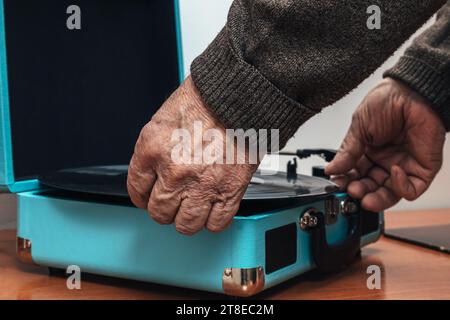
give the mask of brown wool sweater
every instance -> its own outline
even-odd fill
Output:
[[[434,26],[418,37],[394,68],[384,74],[402,81],[426,98],[441,118],[446,128],[450,131],[450,0],[235,0],[231,7],[226,25],[206,50],[191,65],[192,78],[209,107],[228,128],[280,129],[280,146],[282,147],[304,122],[348,93],[378,68],[387,58],[434,14],[444,5]],[[378,5],[381,10],[381,29],[369,30],[366,23],[369,16],[366,9],[372,5]]]

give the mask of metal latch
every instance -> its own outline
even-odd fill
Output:
[[[325,222],[327,225],[331,225],[336,223],[338,219],[338,216],[340,212],[341,204],[339,200],[336,196],[331,196],[326,199],[324,204],[325,206]]]
[[[346,198],[345,200],[341,201],[340,206],[341,211],[343,215],[349,215],[357,213],[359,210],[359,206],[355,201],[350,198]]]
[[[313,208],[309,208],[301,217],[299,223],[301,229],[304,230],[308,230],[308,229],[316,227],[318,223],[318,218],[313,214],[316,213],[316,209]]]

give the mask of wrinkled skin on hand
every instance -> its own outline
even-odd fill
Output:
[[[177,164],[171,159],[172,150],[177,142],[172,140],[172,133],[177,129],[187,129],[193,136],[194,121],[201,121],[203,125],[203,130],[216,129],[223,133],[223,139],[217,139],[193,147],[205,148],[209,144],[215,144],[211,148],[224,148],[225,134],[225,128],[207,108],[192,80],[188,78],[170,97],[142,130],[136,144],[135,149],[129,168],[127,185],[129,194],[133,202],[137,207],[147,209],[151,217],[159,223],[164,224],[175,224],[177,231],[190,236],[206,227],[209,231],[218,232],[224,230],[231,222],[238,209],[239,205],[253,174],[257,168],[258,164],[223,164],[219,162],[211,164]],[[246,157],[246,154],[238,154],[237,157]]]
[[[411,201],[416,199],[426,191],[442,166],[443,156],[443,147],[445,140],[445,130],[441,121],[423,98],[398,81],[389,78],[384,80],[369,93],[353,115],[351,126],[334,161],[330,163],[326,169],[327,174],[334,175],[333,180],[355,198],[362,200],[362,207],[372,211],[381,211],[394,205],[403,198]]]

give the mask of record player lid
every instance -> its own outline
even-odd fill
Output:
[[[82,33],[61,29],[61,13],[65,12],[66,6],[63,2],[45,1],[28,1],[26,5],[13,0],[0,1],[0,190],[14,193],[40,189],[36,176],[43,173],[68,168],[108,164],[121,164],[129,161],[140,130],[184,78],[181,42],[180,17],[177,1],[156,0],[152,1],[129,0],[125,1],[82,1],[90,14],[82,19],[89,27],[83,29]]]

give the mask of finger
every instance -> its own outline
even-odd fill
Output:
[[[179,233],[187,235],[192,235],[203,229],[209,216],[212,204],[209,200],[204,199],[186,198],[182,202],[178,212],[176,216],[175,221],[176,229]]]
[[[374,167],[367,173],[366,177],[358,181],[353,182],[348,186],[348,190],[349,194],[357,199],[361,199],[367,194],[376,191],[379,187],[384,185],[385,181],[389,178],[389,174],[383,169],[379,167]]]
[[[350,170],[346,175],[332,176],[330,179],[332,182],[339,186],[340,190],[344,191],[348,186],[351,182],[359,178],[359,173],[357,170],[353,169],[354,170]]]
[[[374,192],[368,194],[362,199],[361,204],[363,208],[369,211],[375,212],[379,212],[389,208],[393,206],[400,201],[401,198],[397,196],[394,192],[385,187],[381,187]]]
[[[171,190],[165,186],[163,180],[160,178],[158,178],[155,183],[149,199],[147,209],[151,217],[157,222],[161,224],[172,224],[178,211],[180,206],[181,200],[180,192],[177,190]]]
[[[341,190],[346,190],[351,182],[361,178],[361,177],[366,175],[369,170],[373,167],[372,161],[364,154],[358,161],[356,165],[356,169],[353,169],[344,175],[332,176],[331,181],[338,185]]]
[[[150,195],[152,189],[156,178],[156,174],[150,166],[145,166],[139,159],[135,154],[132,158],[129,166],[127,180],[127,189],[132,202],[136,207],[141,208],[146,208]]]
[[[391,169],[391,178],[392,189],[396,194],[398,196],[410,201],[415,200],[424,193],[427,188],[427,184],[422,180],[416,177],[412,177],[408,178],[407,174],[400,166],[394,165]]]
[[[374,163],[364,154],[358,161],[356,165],[356,169],[359,174],[360,177],[364,176],[374,167]]]
[[[384,185],[384,184],[390,176],[389,172],[388,172],[384,169],[378,166],[374,166],[367,174],[367,176],[371,178],[374,181],[380,186]]]
[[[376,191],[379,187],[379,186],[372,178],[368,177],[355,181],[353,181],[348,185],[347,192],[349,195],[356,199],[361,199],[369,193]]]
[[[342,146],[336,155],[333,161],[328,164],[325,169],[325,173],[328,175],[337,175],[344,174],[354,168],[355,168],[357,162],[361,156],[359,152],[357,153],[352,150],[345,149]]]
[[[332,176],[330,179],[330,181],[334,183],[338,186],[341,191],[345,191],[347,187],[351,181],[350,177],[346,175],[341,175],[337,176]]]
[[[359,125],[360,120],[354,115],[350,128],[337,154],[332,162],[327,166],[325,171],[327,175],[337,175],[344,174],[354,168],[361,157],[363,156],[365,149],[364,137],[360,134]]]
[[[229,201],[228,203],[220,202],[216,202],[213,206],[206,225],[207,229],[212,232],[220,232],[226,229],[232,222],[234,217],[238,211],[240,203],[240,201]]]

